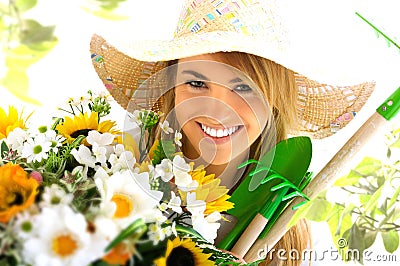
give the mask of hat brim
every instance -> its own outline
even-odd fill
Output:
[[[334,86],[312,80],[312,66],[294,60],[292,55],[279,46],[266,45],[266,41],[252,37],[248,37],[231,32],[212,32],[179,37],[165,41],[156,40],[126,43],[118,45],[109,43],[99,35],[93,35],[90,46],[92,62],[97,73],[113,97],[122,107],[126,109],[135,91],[142,82],[165,67],[167,61],[203,54],[222,52],[242,52],[252,54],[266,58],[296,72],[296,80],[298,87],[298,115],[299,119],[298,134],[306,135],[316,138],[322,138],[331,135],[348,124],[365,103],[371,94],[375,86],[375,82],[366,82],[350,86]]]

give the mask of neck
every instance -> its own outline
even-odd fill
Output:
[[[217,177],[221,179],[221,185],[225,186],[229,189],[230,189],[239,181],[243,174],[244,170],[245,169],[239,169],[236,167],[248,158],[245,156],[240,155],[230,161],[229,163],[221,165],[215,165],[211,164],[206,167],[206,170],[208,174],[214,173]],[[246,155],[248,154],[243,154]]]
[[[203,165],[207,166],[205,168],[207,174],[213,174],[221,180],[221,185],[225,186],[230,189],[239,181],[243,174],[244,169],[238,169],[237,166],[249,158],[248,157],[247,151],[244,152],[238,156],[237,156],[225,164],[211,164],[202,159],[191,145],[185,144],[187,145],[183,145],[183,152],[187,157],[195,163],[195,166]]]

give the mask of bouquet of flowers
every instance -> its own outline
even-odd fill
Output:
[[[178,150],[181,134],[169,127],[168,121],[160,122],[161,114],[146,110],[137,110],[130,114],[130,120],[134,123],[139,138],[120,131],[116,122],[107,119],[111,111],[110,96],[102,93],[93,93],[89,91],[87,96],[69,100],[66,108],[59,109],[66,114],[55,118],[51,125],[28,125],[28,119],[14,107],[9,107],[8,113],[0,107],[0,265],[122,265],[129,264],[144,265],[238,265],[237,258],[216,248],[213,243],[220,225],[221,213],[234,207],[227,190],[213,174],[207,174],[203,167],[187,163]],[[150,145],[151,132],[158,126],[166,133],[174,136],[173,140],[159,140]]]

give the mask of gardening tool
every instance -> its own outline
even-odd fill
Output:
[[[380,127],[384,125],[396,115],[400,108],[400,86],[394,93],[381,104],[371,116],[344,145],[328,163],[311,181],[303,191],[309,198],[313,198],[319,193],[331,185],[338,176],[339,173],[349,160],[370,140]],[[253,261],[258,259],[259,250],[267,246],[272,248],[277,242],[288,230],[287,226],[294,213],[292,207],[296,206],[301,200],[297,198],[295,198],[280,215],[278,219],[268,233],[268,237],[264,239],[258,239],[245,255],[244,258],[247,262]]]
[[[250,164],[257,164],[254,168],[233,193],[229,201],[235,202],[235,208],[227,211],[228,214],[234,217],[235,225],[225,237],[217,244],[218,248],[225,250],[230,250],[235,254],[243,257],[258,237],[264,237],[266,233],[276,220],[280,213],[286,206],[289,200],[297,196],[306,197],[301,191],[307,185],[312,176],[307,171],[311,160],[312,150],[311,140],[307,137],[302,137],[289,138],[277,144],[274,149],[268,152],[258,161],[254,160],[249,160],[238,167],[244,167]]]

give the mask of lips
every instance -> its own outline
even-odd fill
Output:
[[[202,124],[200,124],[200,126],[204,133],[214,138],[223,138],[229,136],[230,136],[240,129],[241,126],[236,126],[228,127],[220,128],[222,127],[216,128],[212,127]]]

